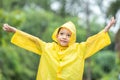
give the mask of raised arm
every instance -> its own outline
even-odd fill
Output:
[[[115,24],[116,20],[115,21],[114,17],[112,17],[110,22],[108,24],[104,29],[105,32],[108,32],[111,27]]]
[[[7,32],[11,32],[15,33],[17,29],[7,24],[3,24],[3,30]]]
[[[11,42],[16,45],[20,47],[33,52],[39,54],[37,55],[41,55],[43,51],[44,45],[45,47],[46,42],[43,41],[36,37],[24,32],[13,27],[7,24],[5,24],[4,23],[3,28],[4,31],[14,33],[14,34],[11,39]]]
[[[105,26],[104,30],[100,31],[99,33],[88,38],[86,42],[82,44],[84,46],[85,44],[85,48],[84,51],[85,49],[85,53],[84,57],[85,59],[91,56],[97,52],[110,44],[111,42],[110,38],[107,32],[109,31],[109,30],[113,25],[116,21],[115,20],[113,16],[111,20],[106,27]]]

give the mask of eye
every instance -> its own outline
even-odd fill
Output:
[[[69,34],[66,36],[71,37],[71,35]]]
[[[65,34],[61,32],[60,35],[61,35]]]

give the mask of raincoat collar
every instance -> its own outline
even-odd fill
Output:
[[[70,21],[67,22],[58,28],[53,32],[52,39],[56,42],[58,42],[56,36],[57,38],[57,36],[59,29],[63,27],[69,29],[72,33],[69,44],[68,46],[73,45],[71,44],[75,43],[76,39],[76,29],[74,24]]]

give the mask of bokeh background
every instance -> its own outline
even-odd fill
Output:
[[[77,42],[81,42],[85,41],[88,37],[97,33],[103,29],[107,24],[110,20],[113,15],[117,19],[116,23],[113,28],[111,28],[109,32],[112,42],[109,46],[103,49],[88,59],[86,60],[85,67],[84,76],[84,80],[120,80],[120,0],[0,0],[0,80],[35,80],[37,72],[40,56],[37,55],[25,50],[18,47],[10,43],[11,38],[13,34],[5,32],[2,30],[2,26],[4,23],[8,23],[8,24],[28,33],[38,37],[43,40],[47,42],[52,42],[51,36],[53,32],[55,29],[63,24],[68,21],[72,21],[75,25],[77,29]]]

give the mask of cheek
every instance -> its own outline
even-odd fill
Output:
[[[68,38],[68,41],[70,41],[70,38]]]
[[[56,35],[56,38],[58,41],[60,37],[58,36],[60,35]]]
[[[58,34],[57,33],[56,38],[58,38]]]
[[[68,41],[70,42],[71,41],[71,37],[67,39],[69,40]]]

